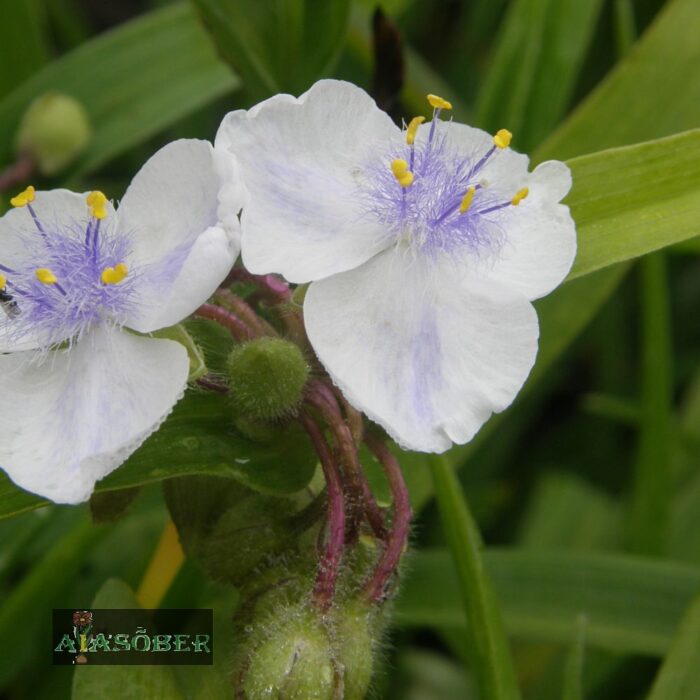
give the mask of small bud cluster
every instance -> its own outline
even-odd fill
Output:
[[[271,495],[220,477],[189,477],[165,483],[166,499],[185,551],[214,579],[237,586],[242,598],[235,620],[237,640],[232,679],[237,700],[255,700],[273,697],[283,700],[362,700],[368,691],[385,622],[387,605],[395,591],[400,560],[406,547],[411,512],[405,485],[396,459],[379,438],[365,428],[363,417],[337,392],[313,354],[293,292],[276,277],[256,277],[237,267],[210,303],[199,308],[196,315],[228,330],[233,347],[215,370],[197,380],[201,387],[226,394],[234,429],[253,443],[273,444],[293,428],[306,434],[318,460],[317,484],[291,496]],[[379,506],[367,481],[360,458],[361,447],[383,467],[394,500],[390,511]]]

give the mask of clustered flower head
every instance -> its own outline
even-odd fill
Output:
[[[186,389],[188,356],[177,342],[147,337],[150,332],[175,324],[202,306],[228,275],[241,249],[243,265],[254,275],[279,274],[292,284],[309,284],[303,307],[304,333],[328,376],[350,404],[381,425],[402,447],[435,453],[471,439],[491,414],[508,407],[526,379],[537,353],[538,322],[531,301],[552,291],[567,275],[575,254],[575,228],[567,207],[560,202],[572,185],[569,170],[560,162],[547,162],[528,172],[528,158],[510,149],[512,135],[504,128],[493,135],[443,118],[452,105],[431,94],[432,120],[416,117],[399,129],[363,90],[343,81],[323,80],[299,98],[280,94],[247,111],[235,111],[225,117],[214,143],[181,140],[162,149],[140,170],[116,211],[103,193],[36,192],[30,187],[13,200],[14,208],[0,220],[0,371],[6,400],[0,405],[0,464],[18,485],[62,503],[87,499],[96,481],[117,467],[159,426]],[[245,325],[231,316],[228,322],[235,336],[246,337]],[[226,313],[217,307],[203,314],[220,321]]]

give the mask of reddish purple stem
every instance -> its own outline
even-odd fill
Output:
[[[230,310],[245,323],[248,327],[254,331],[255,335],[266,336],[277,336],[275,329],[257,314],[251,306],[243,299],[227,289],[219,289],[215,294],[215,299]]]
[[[15,187],[26,181],[31,176],[35,169],[35,161],[29,154],[23,154],[18,157],[16,162],[11,165],[0,174],[0,193]]]
[[[351,430],[345,422],[334,393],[329,387],[319,380],[311,380],[309,384],[309,391],[307,395],[307,401],[321,412],[323,418],[330,428],[337,448],[341,454],[351,488],[359,502],[353,510],[360,516],[363,511],[376,536],[383,539],[387,535],[382,512],[377,503],[366,479],[358,457],[357,450]],[[357,525],[357,515],[351,512],[351,525]]]
[[[391,530],[386,540],[384,550],[372,576],[365,588],[364,593],[367,599],[372,602],[381,602],[388,596],[391,580],[396,571],[407,542],[412,514],[408,491],[398,461],[382,441],[368,433],[365,437],[365,442],[381,464],[386,474],[393,497],[393,518]]]
[[[241,341],[249,340],[255,337],[254,332],[237,316],[228,310],[216,305],[208,304],[204,304],[195,311],[194,315],[198,317],[209,319],[215,321],[229,330],[231,334],[236,340]]]
[[[328,531],[325,548],[320,562],[313,593],[315,602],[321,611],[327,611],[334,599],[336,583],[343,555],[345,531],[345,518],[342,480],[329,448],[321,431],[313,419],[303,411],[299,415],[299,421],[309,434],[322,466],[327,486],[328,500]]]
[[[292,293],[287,283],[273,275],[255,275],[251,273],[243,267],[236,267],[231,270],[223,286],[235,282],[241,282],[256,285],[277,303],[290,301]]]

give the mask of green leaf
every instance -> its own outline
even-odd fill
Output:
[[[542,140],[558,122],[566,109],[594,31],[603,0],[517,0],[510,5],[499,36],[491,66],[480,92],[477,108],[478,124],[492,131],[505,126],[514,132],[518,149],[527,151]]]
[[[234,433],[230,422],[230,409],[224,396],[191,392],[176,407],[161,428],[123,465],[96,485],[96,493],[135,487],[173,477],[197,474],[211,474],[232,478],[257,491],[272,494],[289,494],[303,489],[311,479],[315,471],[316,457],[306,435],[296,428],[294,424],[277,436],[272,444],[254,443]],[[47,504],[47,500],[19,491],[5,476],[0,481],[0,519]]]
[[[222,57],[234,67],[240,75],[247,90],[258,100],[279,92],[301,93],[319,78],[327,74],[343,45],[349,19],[350,0],[335,0],[331,3],[324,0],[193,0]]]
[[[616,554],[573,553],[569,551],[529,552],[521,550],[491,550],[485,551],[484,560],[499,599],[507,629],[513,637],[566,644],[570,642],[572,629],[579,615],[587,615],[587,645],[617,652],[662,655],[668,650],[685,609],[700,588],[700,567]],[[462,593],[447,551],[429,550],[413,554],[407,568],[408,573],[397,607],[397,620],[406,626],[454,626],[465,618],[460,603]]]
[[[477,679],[483,700],[517,700],[520,696],[508,642],[503,627],[499,605],[481,558],[482,543],[480,534],[463,496],[461,486],[446,458],[435,454],[429,459],[444,533],[451,551],[458,577],[461,596],[470,624],[468,630],[468,641],[474,657],[472,667]]]
[[[527,508],[524,519],[519,529],[519,545],[525,548],[543,550],[564,547],[580,550],[590,550],[610,546],[617,543],[620,527],[620,511],[614,500],[576,475],[565,473],[546,473],[539,480]]]
[[[39,0],[0,0],[0,46],[2,46],[3,59],[0,63],[0,97],[4,95],[28,78],[46,62],[49,57],[49,53],[45,33],[46,18],[44,4]]]
[[[645,257],[641,262],[642,330],[640,341],[642,357],[642,379],[641,416],[638,441],[638,454],[634,473],[629,524],[629,539],[632,550],[640,554],[659,555],[664,553],[668,545],[673,489],[673,474],[671,468],[671,420],[673,384],[670,307],[666,262],[662,252]]]
[[[694,79],[700,71],[700,43],[697,39],[697,27],[700,20],[700,7],[696,0],[675,0],[668,3],[647,32],[595,91],[577,108],[573,114],[547,141],[537,154],[540,159],[557,158],[562,159],[593,151],[657,138],[697,127],[700,122],[700,81]],[[655,178],[649,183],[651,192],[656,184]]]
[[[575,637],[565,661],[562,700],[583,700],[583,670],[585,647],[585,640],[587,621],[585,615],[580,615],[576,622]]]
[[[648,700],[696,700],[700,695],[700,597],[696,597],[689,607],[683,618],[677,635],[674,639],[670,649],[656,677]]]
[[[91,144],[76,166],[73,175],[79,175],[93,171],[114,157],[162,130],[201,106],[238,87],[238,81],[216,57],[210,42],[187,4],[177,3],[171,6],[136,19],[99,36],[53,62],[20,86],[0,102],[0,162],[9,161],[15,132],[21,116],[33,98],[50,90],[56,90],[73,96],[85,106],[95,130]]]
[[[87,665],[75,668],[71,700],[92,700],[96,697],[106,700],[118,700],[144,698],[151,700],[185,700],[177,685],[172,669],[162,665],[139,666],[127,665],[111,665],[91,666]],[[124,583],[115,579],[108,579],[93,600],[91,607],[95,609],[135,609],[140,607],[131,589]]]
[[[70,598],[68,590],[91,549],[105,532],[103,528],[95,527],[80,513],[76,512],[80,517],[78,523],[57,542],[29,571],[14,587],[8,596],[4,597],[0,612],[0,658],[4,660],[12,659],[12,663],[0,663],[0,687],[6,687],[7,682],[21,672],[30,661],[36,650],[35,640],[50,639],[50,609],[65,606]],[[42,643],[44,654],[49,652]],[[45,612],[32,615],[30,611]]]
[[[568,161],[573,177],[573,189],[567,201],[577,225],[579,249],[569,280],[604,267],[639,256],[700,234],[700,129],[654,141],[588,155]]]

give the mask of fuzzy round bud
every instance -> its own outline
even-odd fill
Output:
[[[332,700],[337,696],[335,692],[338,681],[338,671],[333,659],[327,631],[313,612],[302,607],[292,607],[279,617],[279,624],[274,630],[269,630],[264,639],[250,656],[249,664],[241,681],[241,686],[246,700],[260,700],[274,698],[281,700]]]
[[[264,337],[236,346],[228,358],[228,372],[231,389],[231,397],[237,414],[263,420],[274,420],[292,414],[300,403],[309,373],[309,367],[299,347],[284,339]]]
[[[84,150],[92,135],[92,128],[85,110],[81,103],[69,96],[58,92],[49,92],[35,99],[24,114],[19,126],[16,142],[18,152],[29,154],[36,163],[38,170],[44,175],[51,176],[56,174],[66,167]]]

